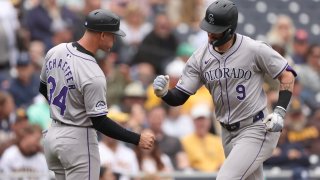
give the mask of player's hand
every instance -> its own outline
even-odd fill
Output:
[[[154,93],[155,91],[156,96],[161,97],[165,96],[167,94],[169,86],[169,76],[167,75],[163,76],[165,75],[160,75],[156,77],[153,83]]]
[[[287,111],[283,108],[279,106],[277,106],[274,110],[274,112],[273,113],[268,115],[263,121],[263,122],[265,125],[267,130],[271,132],[277,132],[281,131],[284,125],[284,119],[286,112]]]
[[[140,138],[139,145],[137,145],[141,148],[146,149],[151,149],[153,146],[155,139],[155,137],[153,133],[150,130],[146,130],[142,132]]]

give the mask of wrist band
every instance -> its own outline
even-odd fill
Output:
[[[279,94],[278,103],[277,101],[276,106],[279,106],[285,108],[283,109],[287,109],[287,107],[290,101],[292,94],[293,93],[287,90],[281,90],[280,89]]]

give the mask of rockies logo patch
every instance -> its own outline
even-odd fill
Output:
[[[105,110],[106,108],[106,103],[104,101],[101,101],[97,102],[97,103],[95,107],[95,110],[98,111]]]

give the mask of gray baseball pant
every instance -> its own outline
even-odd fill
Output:
[[[52,125],[44,136],[44,151],[47,163],[50,170],[54,171],[57,180],[99,180],[100,164],[100,159],[98,147],[97,134],[95,129],[87,127],[77,127],[64,125],[60,123],[53,121]]]
[[[280,136],[280,132],[269,132],[265,129],[265,125],[262,123],[262,119],[252,124],[252,118],[249,118],[240,122],[240,128],[235,131],[229,131],[222,127],[222,140],[226,159],[219,171],[217,178],[217,180],[263,180],[263,162],[268,159],[271,155],[277,144]]]

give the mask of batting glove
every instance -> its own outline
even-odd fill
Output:
[[[274,110],[274,112],[273,113],[268,115],[263,121],[263,122],[265,125],[267,130],[271,132],[280,132],[282,129],[284,125],[284,119],[286,112],[286,111],[283,107],[279,106],[277,106]]]
[[[169,77],[168,75],[164,76],[165,75],[160,75],[156,77],[153,83],[154,93],[155,91],[156,96],[161,97],[165,96],[167,94],[169,86]]]

